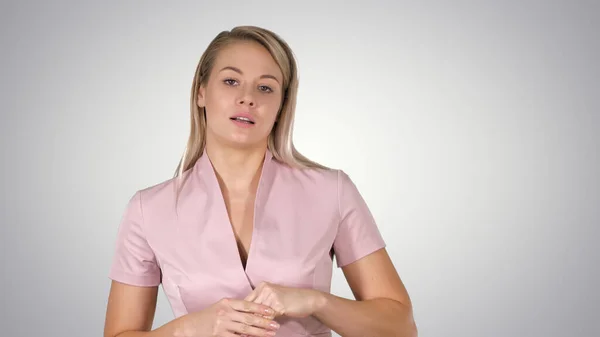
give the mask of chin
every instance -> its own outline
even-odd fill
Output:
[[[228,142],[231,146],[239,148],[252,148],[257,146],[263,143],[266,143],[266,139],[251,139],[247,137],[229,137]]]
[[[242,132],[233,132],[229,133],[225,132],[221,133],[215,133],[217,132],[206,135],[211,138],[218,143],[228,147],[244,149],[245,148],[254,148],[267,143],[268,134],[263,136],[255,133]]]

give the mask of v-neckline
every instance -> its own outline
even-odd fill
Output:
[[[255,193],[253,205],[252,226],[251,237],[246,259],[245,266],[242,260],[240,249],[233,225],[230,219],[226,204],[224,195],[222,191],[215,171],[211,161],[206,152],[202,154],[203,159],[206,160],[207,168],[212,181],[213,195],[218,200],[214,200],[216,206],[218,205],[221,216],[224,226],[229,228],[226,229],[228,242],[224,243],[228,252],[236,254],[232,254],[236,261],[237,268],[241,271],[250,284],[251,288],[255,288],[254,287],[248,275],[255,254],[254,252],[259,241],[257,216],[259,208],[258,206],[261,189],[271,156],[270,150],[267,150],[264,157],[260,174]]]

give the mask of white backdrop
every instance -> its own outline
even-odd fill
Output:
[[[138,1],[56,2],[11,1],[0,4],[1,185],[2,309],[2,336],[101,336],[109,284],[108,273],[118,222],[132,192],[172,177],[189,131],[188,95],[195,67],[208,42],[219,32],[245,23],[272,29],[289,42],[299,61],[300,86],[295,133],[296,146],[312,159],[346,171],[356,183],[376,217],[395,264],[413,300],[420,336],[598,336],[600,257],[598,247],[600,215],[600,106],[599,102],[600,6],[594,1],[516,1],[443,2],[371,1],[353,5],[343,1],[180,2]],[[162,325],[174,317],[161,290],[154,326]],[[333,293],[351,298],[351,293],[339,269],[334,272]]]

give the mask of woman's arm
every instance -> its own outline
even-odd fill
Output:
[[[155,313],[157,300],[158,286],[146,287],[134,286],[114,281],[112,281],[107,306],[104,333],[104,337],[143,337],[174,336],[176,331],[181,330],[179,326],[179,320],[174,320],[151,332]]]
[[[314,316],[339,334],[345,337],[361,337],[365,336],[376,337],[388,337],[392,336],[405,337],[417,337],[417,329],[414,321],[411,300],[384,247],[383,248],[342,268],[345,276],[351,288],[356,300],[351,300],[318,291]]]
[[[272,336],[268,333],[277,330],[276,322],[271,319],[274,314],[273,310],[267,306],[233,299],[223,299],[200,311],[184,315],[169,322],[154,330],[152,328],[157,300],[158,286],[147,287],[135,286],[113,281],[111,285],[107,309],[104,333],[104,337],[188,337],[229,336],[246,334],[258,337]]]
[[[406,290],[397,273],[385,249],[385,247],[356,261],[342,267],[356,300],[349,300],[313,289],[288,287],[262,281],[244,300],[266,305],[274,309],[276,316],[285,315],[291,317],[304,317],[312,315],[336,332],[345,337],[413,337],[417,336],[417,329],[413,318],[412,305]]]

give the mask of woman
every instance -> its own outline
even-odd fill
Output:
[[[136,192],[131,199],[119,227],[115,256],[110,270],[111,286],[107,308],[104,335],[108,337],[169,336],[195,337],[216,336],[331,336],[331,329],[344,336],[416,336],[410,299],[385,250],[385,244],[367,207],[353,183],[343,171],[330,169],[309,160],[296,151],[292,142],[292,130],[298,82],[296,64],[291,50],[281,38],[266,29],[246,26],[220,33],[210,44],[198,63],[191,94],[191,131],[185,152],[172,179]],[[158,287],[161,283],[177,318],[152,331]],[[334,255],[357,300],[340,298],[329,293]]]

